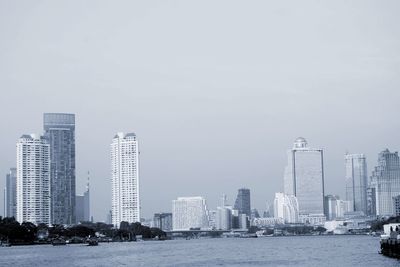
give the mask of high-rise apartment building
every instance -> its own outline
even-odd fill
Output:
[[[111,145],[111,170],[112,192],[112,223],[118,227],[123,220],[130,223],[140,222],[140,203],[139,180],[139,154],[138,141],[135,133],[117,133],[113,139]]]
[[[202,229],[208,229],[209,227],[208,213],[206,204],[206,200],[202,197],[180,197],[176,200],[173,200],[172,205],[173,226],[173,230],[179,230]]]
[[[297,223],[299,219],[299,207],[298,202],[296,197],[292,195],[287,195],[283,193],[275,193],[274,206],[274,212],[275,218],[279,218],[281,219],[286,223]]]
[[[242,188],[238,190],[238,194],[234,205],[234,209],[239,211],[239,214],[246,214],[249,218],[251,215],[251,210],[250,193],[250,189],[244,188]]]
[[[346,181],[346,200],[351,202],[354,211],[361,212],[367,215],[367,170],[366,157],[362,154],[346,154],[345,157]]]
[[[317,149],[309,148],[306,140],[300,137],[296,140],[292,149],[288,151],[288,164],[285,170],[284,185],[284,193],[288,195],[293,195],[297,198],[299,207],[299,214],[303,218],[306,216],[319,217],[323,216],[324,210],[324,177],[323,154],[323,149]]]
[[[375,196],[374,196],[376,212],[376,216],[389,216],[395,214],[393,203],[393,198],[400,195],[400,166],[398,152],[392,153],[387,149],[379,153],[378,160],[378,164],[373,170],[370,182],[370,187],[374,189]]]
[[[16,217],[16,180],[17,182],[16,168],[10,168],[9,172],[6,175],[6,180],[4,194],[4,212],[5,217]]]
[[[34,135],[23,135],[17,142],[17,185],[16,189],[17,195],[17,207],[16,211],[17,219],[20,223],[25,222],[30,222],[36,224],[42,223],[49,224],[51,223],[51,197],[50,174],[50,147],[47,139],[43,137],[37,137]]]
[[[45,135],[49,142],[50,146],[50,158],[51,198],[51,202],[52,224],[74,224],[76,221],[75,215],[76,187],[75,160],[75,114],[55,113],[44,113],[44,127]]]

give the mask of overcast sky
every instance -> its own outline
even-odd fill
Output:
[[[344,155],[346,151],[367,154],[369,174],[376,163],[378,153],[385,148],[399,150],[400,126],[399,112],[400,86],[400,1],[139,1],[14,1],[0,0],[0,172],[4,178],[9,167],[15,166],[15,142],[23,133],[41,133],[43,112],[67,112],[76,113],[77,193],[83,193],[87,170],[91,172],[91,206],[95,220],[104,220],[111,204],[109,144],[117,131],[136,132],[140,143],[142,216],[149,218],[155,211],[171,212],[171,200],[179,196],[204,195],[210,208],[216,207],[222,194],[226,193],[232,205],[239,187],[251,188],[252,206],[262,211],[266,201],[272,202],[274,192],[282,191],[286,152],[298,136],[306,137],[310,146],[324,149],[326,192],[344,196]],[[0,187],[5,187],[2,177]]]

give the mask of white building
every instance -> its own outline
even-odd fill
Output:
[[[180,197],[176,200],[172,200],[173,230],[189,230],[192,228],[209,229],[208,218],[208,214],[207,210],[206,201],[203,197]]]
[[[286,223],[297,223],[298,221],[299,211],[299,207],[298,202],[296,197],[292,195],[287,195],[283,193],[275,193],[274,206],[274,214],[275,218],[279,218],[281,219]]]
[[[284,222],[282,218],[274,218],[270,217],[272,218],[255,218],[251,220],[251,225],[253,226],[262,227],[266,227],[273,226],[277,224],[284,224]]]
[[[23,135],[17,142],[16,146],[17,152],[17,183],[16,187],[17,197],[17,207],[16,211],[17,221],[21,222],[30,222],[36,224],[42,223],[49,224],[51,223],[50,171],[50,149],[48,141],[43,137],[37,137],[34,135]]]
[[[288,164],[285,170],[284,183],[284,193],[288,195],[294,195],[297,199],[299,207],[299,214],[304,218],[308,215],[312,217],[319,217],[324,215],[324,178],[323,155],[323,149],[317,149],[309,148],[306,140],[300,137],[296,140],[292,149],[288,151]]]
[[[135,133],[128,133],[125,135],[122,133],[118,133],[112,141],[111,148],[111,167],[112,171],[111,175],[112,179],[112,224],[118,228],[122,220],[131,223],[136,222],[140,222],[140,204],[139,181],[139,159],[138,142]]]

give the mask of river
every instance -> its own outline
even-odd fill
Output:
[[[90,247],[82,245],[71,245],[54,247],[50,245],[0,247],[0,266],[85,266],[89,267],[100,266],[187,266],[191,267],[204,266],[238,266],[242,267],[249,266],[400,266],[400,261],[383,256],[378,254],[379,246],[379,238],[367,236],[296,236],[294,237],[272,237],[248,239],[240,238],[195,239],[187,240],[150,241],[123,243],[101,243],[96,247]]]

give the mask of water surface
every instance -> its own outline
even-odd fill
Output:
[[[194,267],[201,266],[339,266],[400,266],[400,261],[383,256],[378,254],[379,246],[379,238],[367,236],[299,236],[295,237],[275,237],[242,239],[238,238],[199,239],[185,240],[157,241],[122,243],[102,243],[96,247],[90,247],[82,245],[71,245],[54,247],[50,245],[11,247],[0,248],[0,266],[85,266],[89,267],[102,266],[186,266]]]

